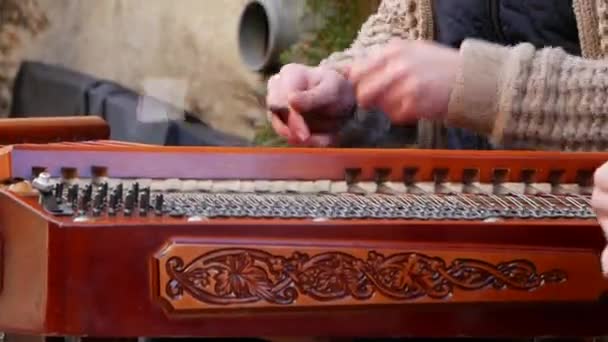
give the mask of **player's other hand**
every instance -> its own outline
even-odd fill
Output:
[[[392,123],[396,125],[414,123],[419,119],[442,120],[447,112],[450,97],[456,78],[460,61],[460,54],[458,50],[442,46],[432,42],[404,40],[393,40],[383,47],[360,58],[356,58],[346,73],[349,80],[355,86],[357,102],[361,107],[369,109],[379,109],[389,116]]]
[[[608,239],[608,163],[606,163],[596,171],[594,179],[594,189],[592,197],[592,205],[596,213],[599,222],[607,239]],[[602,269],[604,274],[608,277],[608,246],[603,252],[601,258]]]

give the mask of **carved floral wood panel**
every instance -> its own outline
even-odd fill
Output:
[[[562,300],[576,300],[596,298],[600,290],[596,285],[581,283],[582,276],[575,265],[593,262],[593,256],[585,253],[567,253],[561,257],[542,251],[521,251],[517,253],[508,250],[486,251],[467,250],[355,248],[309,247],[265,245],[235,247],[191,242],[169,244],[153,258],[153,290],[169,311],[185,312],[223,308],[262,307],[301,307],[444,302],[503,302],[543,300],[550,297]]]

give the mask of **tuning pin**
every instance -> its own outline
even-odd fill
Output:
[[[103,198],[107,198],[108,194],[108,192],[109,186],[107,182],[104,182],[101,186],[100,191],[102,195]]]
[[[162,194],[158,194],[155,196],[154,203],[154,209],[157,216],[159,216],[163,215],[163,206],[164,198]]]
[[[150,204],[150,197],[149,190],[146,191],[145,189],[143,190],[140,196],[139,206],[139,210],[140,216],[146,216],[148,212]]]
[[[79,191],[79,187],[78,184],[73,184],[75,185],[70,186],[68,190],[67,199],[68,202],[71,203],[73,208],[76,208],[77,204],[78,195]]]
[[[55,197],[58,203],[61,203],[63,200],[64,185],[62,182],[58,182],[55,186]]]
[[[93,202],[93,212],[94,216],[98,216],[100,215],[103,208],[103,204],[104,198],[102,193],[101,192],[97,192],[95,195]]]
[[[173,209],[169,214],[171,217],[176,218],[181,218],[185,216],[184,212],[178,209]]]
[[[92,194],[93,188],[91,184],[87,184],[84,189],[84,193],[83,195],[85,198],[86,202],[90,202],[92,199]]]
[[[146,188],[141,189],[141,195],[145,196],[144,198],[148,201],[148,205],[149,204],[151,193],[151,191],[149,187],[144,187]]]
[[[79,196],[78,195],[77,204],[78,202],[77,207],[79,215],[80,216],[84,216],[88,210],[89,204],[89,200],[88,200],[86,191],[82,191],[84,192]]]
[[[119,203],[121,203],[123,198],[123,184],[121,183],[119,184],[118,184],[115,190],[117,195],[117,199]]]
[[[129,190],[126,196],[124,206],[123,212],[125,216],[130,216],[132,213],[134,209],[135,203],[134,193],[130,190]]]
[[[113,216],[117,215],[116,214],[117,209],[118,205],[118,200],[116,191],[114,191],[110,194],[108,204],[108,215]]]
[[[132,189],[134,196],[135,203],[137,203],[139,198],[140,191],[139,184],[138,182],[134,182],[132,185]]]
[[[51,181],[51,176],[50,174],[46,172],[41,172],[32,182],[32,186],[36,189],[42,193],[44,193],[48,194],[53,190],[54,186]]]

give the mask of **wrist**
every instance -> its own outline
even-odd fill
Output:
[[[447,125],[471,130],[489,136],[494,144],[502,144],[505,128],[511,118],[511,114],[517,92],[515,85],[521,82],[522,72],[526,67],[526,63],[533,58],[536,49],[529,43],[520,44],[514,47],[507,47],[476,40],[466,40],[461,47],[461,59],[448,108],[448,114],[444,120]]]
[[[467,39],[461,46],[458,63],[450,96],[447,112],[443,120],[446,125],[453,127],[468,129],[481,134],[491,135],[494,131],[499,110],[501,83],[504,77],[504,65],[508,57],[508,50],[501,46]]]

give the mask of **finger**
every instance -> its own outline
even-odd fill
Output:
[[[601,255],[601,259],[602,271],[604,275],[608,277],[608,245],[603,251]],[[598,217],[598,221],[602,227],[605,237],[606,240],[608,240],[608,216],[603,216],[603,215]]]
[[[331,77],[323,77],[318,84],[313,85],[310,89],[289,94],[288,99],[288,103],[292,108],[300,113],[304,113],[317,112],[322,109],[326,108],[339,101],[338,94],[339,83],[338,79]]]
[[[597,169],[594,175],[594,183],[595,187],[601,189],[605,191],[608,191],[608,163],[605,163]]]
[[[401,110],[402,105],[404,97],[401,87],[397,86],[393,87],[384,93],[382,97],[378,102],[377,107],[379,108],[387,114],[392,118],[396,117],[397,111]]]
[[[268,107],[285,107],[286,104],[284,99],[285,97],[283,88],[280,84],[281,82],[279,74],[276,74],[270,78],[267,83],[267,91],[266,102]]]
[[[277,116],[271,113],[270,114],[270,119],[271,125],[274,131],[280,136],[284,138],[289,138],[291,134],[290,135],[290,130],[284,121],[283,121]]]
[[[606,239],[608,239],[608,216],[604,215],[599,215],[598,217],[598,221],[602,228]]]
[[[290,135],[290,131],[287,125],[287,121],[289,114],[289,109],[285,107],[280,107],[273,105],[269,105],[268,117],[270,122],[273,128],[277,134],[285,138],[286,138]]]
[[[332,134],[319,134],[315,135],[312,135],[308,141],[309,145],[315,147],[325,147],[334,146],[335,144],[336,136]]]
[[[383,48],[378,51],[374,51],[367,57],[360,58],[351,64],[346,74],[348,80],[355,84],[361,83],[363,79],[370,75],[374,74],[384,67],[389,61],[399,56],[402,52],[404,44],[403,39],[395,38],[389,41]]]
[[[359,84],[356,89],[358,102],[362,107],[367,108],[378,107],[378,102],[388,93],[390,93],[393,88],[398,87],[399,83],[404,82],[407,78],[408,74],[407,67],[402,63],[386,66],[378,70],[375,74]]]
[[[351,67],[348,73],[348,80],[356,86],[360,83],[366,78],[374,74],[379,70],[385,65],[386,61],[384,54],[377,54],[365,59],[359,61],[354,63]]]
[[[300,68],[287,68],[280,73],[273,76],[269,79],[267,89],[268,89],[267,102],[268,107],[288,107],[287,98],[287,93],[292,91],[305,90],[308,86],[308,78],[305,70]]]
[[[293,140],[289,141],[290,144],[302,147],[327,147],[334,146],[336,141],[336,136],[332,134],[315,134],[308,137],[310,138],[303,142]]]
[[[273,88],[280,79],[280,74],[278,73],[270,77],[267,82],[267,87],[269,88]]]
[[[305,86],[305,78],[295,72],[284,77],[277,75],[273,76],[269,81],[269,92],[267,98],[267,104],[269,109],[268,113],[271,125],[276,133],[284,138],[291,139],[294,135],[306,138],[307,134],[307,130],[304,123],[298,119],[297,115],[293,116],[288,106],[285,89],[291,89],[296,90]]]
[[[608,213],[608,193],[598,187],[595,187],[592,194],[591,203],[592,206],[595,211],[603,214],[604,213]]]
[[[300,142],[306,141],[310,136],[310,131],[302,115],[297,112],[293,110],[290,110],[287,123],[290,133],[290,138],[295,139]]]
[[[377,107],[389,117],[391,123],[399,125],[408,124],[415,122],[417,117],[415,111],[417,104],[417,99],[412,95],[406,82],[402,82],[392,87],[385,93],[383,93],[380,99],[377,103]]]

